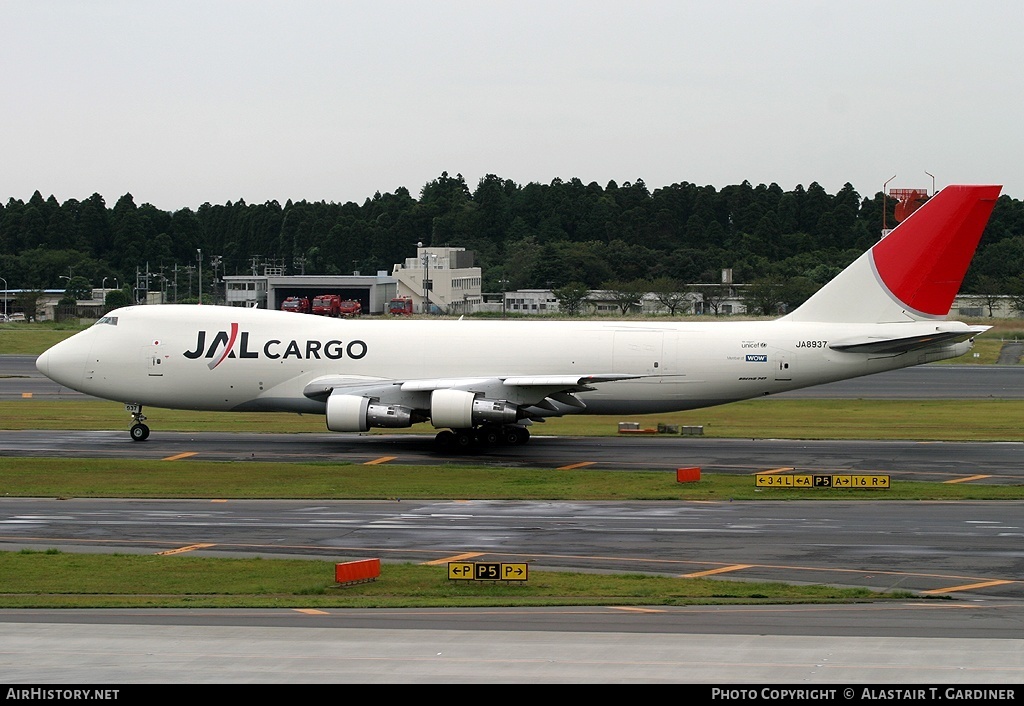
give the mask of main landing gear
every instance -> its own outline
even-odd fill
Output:
[[[441,430],[434,439],[440,449],[447,451],[469,452],[499,445],[519,445],[524,444],[530,439],[530,433],[525,426],[513,425],[486,425],[468,429]]]
[[[125,404],[125,410],[132,414],[133,424],[130,429],[130,436],[133,441],[145,441],[148,437],[150,433],[150,429],[144,422],[146,418],[142,411],[142,404]]]

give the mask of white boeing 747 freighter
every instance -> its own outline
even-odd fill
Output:
[[[526,442],[530,423],[558,415],[662,413],[717,405],[960,356],[986,328],[946,319],[1002,187],[983,185],[955,185],[944,188],[793,312],[774,320],[711,322],[412,320],[333,319],[260,309],[186,305],[131,306],[114,310],[87,329],[50,348],[38,358],[37,369],[57,383],[90,395],[124,403],[133,418],[130,438],[143,442],[150,434],[143,407],[240,412],[273,411],[325,415],[328,430],[359,433],[374,427],[397,428],[425,422],[438,429],[437,439],[456,448]]]

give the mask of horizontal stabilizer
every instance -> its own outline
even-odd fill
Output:
[[[847,352],[892,354],[912,351],[935,346],[963,341],[985,332],[992,327],[984,326],[976,326],[956,331],[939,331],[921,335],[893,338],[884,338],[867,336],[854,339],[847,339],[829,344],[830,349]]]

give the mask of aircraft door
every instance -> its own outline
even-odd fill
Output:
[[[788,355],[784,352],[779,351],[773,356],[774,360],[774,380],[779,381],[792,381],[792,374],[793,362],[790,355]]]
[[[142,363],[148,377],[153,378],[162,378],[168,357],[163,349],[160,341],[155,341],[150,345],[144,346],[142,352]]]
[[[663,349],[664,333],[660,331],[619,331],[614,334],[614,351],[613,358],[614,372],[653,375],[663,374]]]

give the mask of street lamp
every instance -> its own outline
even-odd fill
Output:
[[[506,318],[506,308],[507,292],[507,288],[509,281],[503,277],[499,282],[502,288],[502,315],[503,319]]]
[[[887,180],[883,183],[882,196],[882,232],[883,238],[886,234],[886,198],[885,191],[889,182],[897,176],[893,175],[889,180]]]
[[[203,294],[202,285],[202,253],[201,249],[197,248],[198,271],[199,291],[199,304],[202,305],[202,292]]]
[[[3,312],[5,321],[7,320],[8,308],[7,302],[8,300],[8,285],[6,279],[0,276],[0,281],[3,281],[4,287],[4,308]]]

